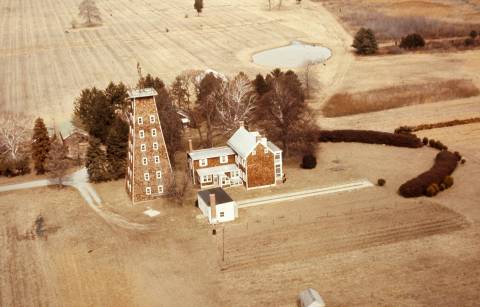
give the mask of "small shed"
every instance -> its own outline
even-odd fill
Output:
[[[322,298],[317,291],[311,288],[308,288],[300,293],[298,297],[299,305],[299,306],[304,307],[326,307],[325,303]]]
[[[197,192],[198,207],[202,212],[204,216],[208,218],[210,224],[214,224],[226,222],[235,220],[236,217],[238,217],[238,207],[235,201],[220,187],[210,189]]]

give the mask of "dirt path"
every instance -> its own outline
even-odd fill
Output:
[[[63,181],[64,185],[73,187],[78,190],[78,191],[87,204],[100,216],[108,223],[125,229],[136,230],[146,230],[150,228],[146,225],[128,221],[121,216],[103,209],[102,203],[101,199],[93,187],[88,181],[88,177],[87,170],[84,168],[66,177]],[[0,186],[0,192],[4,192],[42,187],[53,185],[57,185],[60,181],[57,179],[42,179],[44,180],[39,180],[16,184]]]

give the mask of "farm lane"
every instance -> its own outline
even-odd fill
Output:
[[[83,168],[68,176],[61,182],[65,185],[73,187],[78,190],[78,191],[82,197],[90,207],[92,209],[108,223],[127,229],[134,230],[147,230],[149,226],[141,224],[127,221],[121,216],[112,212],[108,212],[102,209],[102,200],[88,180],[87,170]],[[38,180],[16,184],[0,186],[0,193],[4,192],[50,186],[58,184],[61,181],[57,178],[49,179]]]

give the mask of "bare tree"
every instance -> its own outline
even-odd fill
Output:
[[[315,61],[307,60],[304,65],[303,74],[303,83],[305,91],[305,98],[310,98],[310,92],[312,84],[312,70],[315,63],[313,62]]]
[[[85,21],[87,26],[92,26],[97,25],[102,23],[102,20],[100,12],[94,0],[84,0],[80,3],[79,8],[79,16],[83,18]]]
[[[272,9],[272,0],[268,0],[269,11],[270,10]]]
[[[222,85],[216,94],[216,108],[220,125],[223,129],[227,133],[236,128],[242,120],[245,122],[250,119],[252,112],[255,106],[256,94],[252,83],[244,73],[240,73],[232,79],[222,83]]]
[[[187,195],[187,194],[191,188],[191,183],[192,179],[188,170],[188,167],[184,166],[186,167],[183,175],[180,181],[177,179],[181,176],[174,176],[170,185],[168,185],[168,195],[173,198],[174,201],[179,205],[183,205],[184,202]]]
[[[5,156],[14,160],[18,158],[20,153],[25,150],[26,143],[30,139],[32,130],[29,127],[31,123],[31,118],[21,113],[16,113],[6,112],[0,115],[0,156]]]
[[[70,163],[66,155],[67,153],[66,149],[62,143],[62,141],[57,137],[52,140],[51,147],[46,160],[46,169],[48,170],[51,177],[58,180],[58,184],[63,187],[63,180],[68,170]]]

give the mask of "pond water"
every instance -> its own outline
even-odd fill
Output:
[[[324,61],[331,57],[331,50],[325,47],[312,45],[296,41],[293,41],[290,45],[282,47],[266,50],[253,55],[253,62],[259,65],[282,68],[294,68],[303,67],[308,62],[319,63]]]

